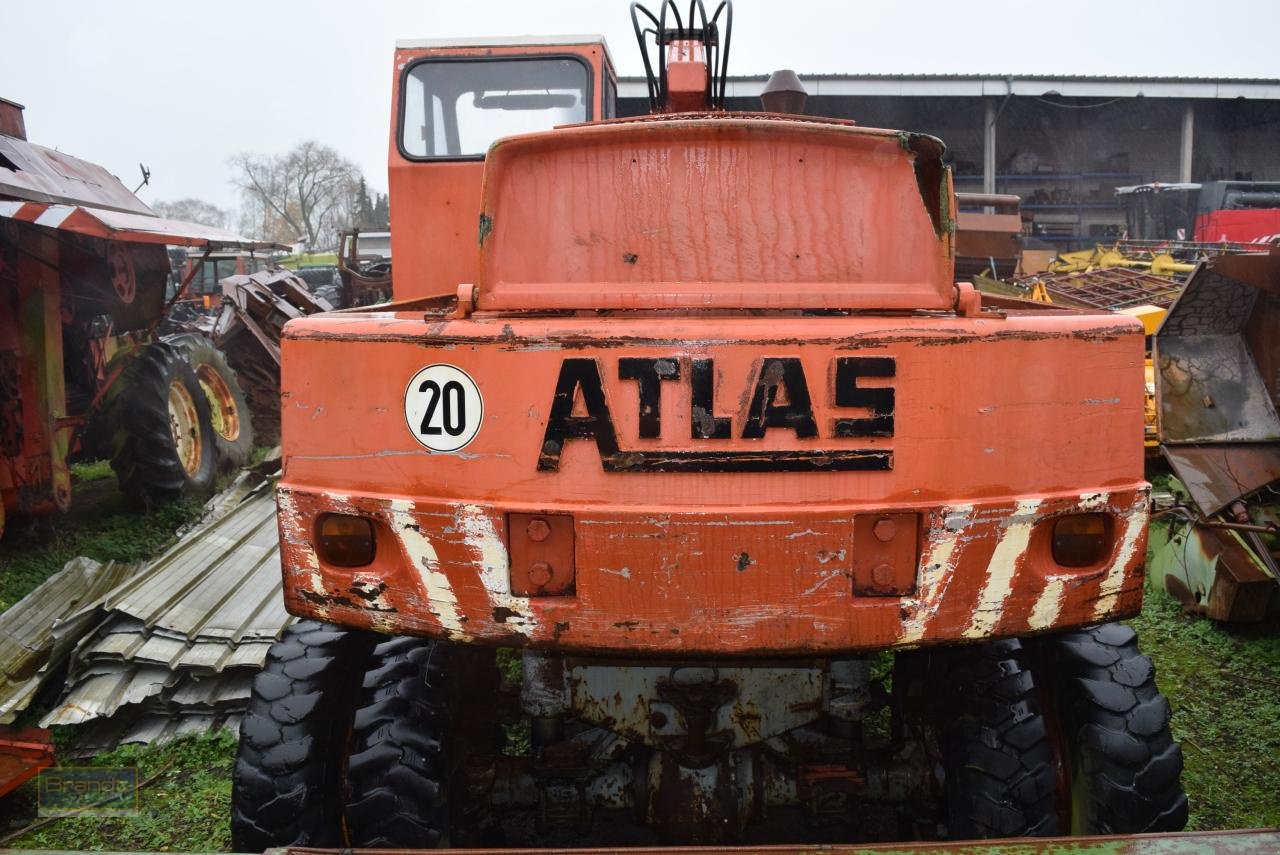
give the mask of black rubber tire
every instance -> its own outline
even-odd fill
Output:
[[[143,506],[188,495],[202,495],[212,490],[216,471],[217,456],[208,402],[192,369],[173,346],[159,342],[148,345],[133,356],[109,391],[105,405],[106,421],[111,439],[111,464],[122,492]],[[176,381],[184,386],[194,405],[201,453],[194,472],[188,474],[179,458],[171,429],[168,399],[170,384]]]
[[[1184,758],[1170,731],[1170,706],[1156,686],[1154,664],[1138,648],[1136,632],[1128,626],[1113,623],[1043,638],[1036,642],[1037,670],[1049,692],[1061,735],[1059,750],[1066,766],[1071,805],[1071,834],[1130,834],[1180,831],[1188,819],[1188,801],[1180,781]]]
[[[204,371],[215,373],[225,385],[228,399],[222,404],[233,411],[235,430],[229,437],[215,427],[214,441],[218,454],[219,465],[224,468],[235,469],[244,466],[251,460],[254,448],[254,434],[251,415],[245,394],[234,371],[230,367],[224,354],[207,337],[194,333],[182,333],[164,338],[164,341],[178,348],[195,372],[199,381]],[[211,409],[217,405],[210,400]]]
[[[339,847],[345,844],[341,828],[342,774],[351,723],[360,682],[375,637],[314,621],[300,621],[288,627],[280,640],[270,648],[264,668],[255,678],[247,712],[241,722],[239,744],[234,768],[231,819],[232,844],[236,852],[258,852],[277,846]]]
[[[1053,835],[1058,832],[1053,757],[1045,722],[1036,699],[1036,686],[1022,646],[1015,638],[934,653],[931,662],[932,683],[937,694],[933,703],[943,756],[948,837],[953,840]]]
[[[412,637],[398,637],[380,643],[373,651],[372,667],[365,676],[362,704],[355,714],[347,776],[349,796],[344,812],[351,846],[359,848],[439,848],[448,845],[448,796],[451,744],[448,686],[452,646],[447,643]]]

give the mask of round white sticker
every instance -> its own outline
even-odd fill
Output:
[[[405,414],[409,430],[420,443],[432,451],[443,452],[458,451],[472,441],[479,431],[483,415],[483,401],[477,385],[468,374],[453,365],[435,364],[419,370],[408,384],[405,395]]]

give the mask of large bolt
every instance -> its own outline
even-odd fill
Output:
[[[544,541],[549,537],[551,530],[547,521],[541,518],[534,518],[528,523],[527,530],[527,534],[530,539],[536,542],[540,542]]]
[[[894,574],[893,567],[889,564],[883,563],[874,567],[872,571],[872,577],[874,584],[878,587],[885,588],[890,587],[894,580]]]
[[[543,561],[534,562],[530,567],[528,574],[530,582],[536,587],[545,587],[552,579],[552,569],[549,563]]]
[[[881,518],[875,524],[873,530],[874,535],[880,542],[887,542],[892,540],[896,533],[896,526],[892,520],[887,518]]]

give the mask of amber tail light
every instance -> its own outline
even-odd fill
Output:
[[[1095,564],[1104,558],[1110,546],[1106,514],[1097,513],[1067,515],[1056,521],[1053,528],[1052,547],[1053,558],[1059,565],[1069,567],[1083,567]]]
[[[370,564],[375,556],[375,535],[372,521],[364,517],[342,514],[323,514],[317,519],[316,528],[317,551],[321,560],[329,564],[342,567],[358,567]]]

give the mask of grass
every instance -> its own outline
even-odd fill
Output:
[[[1280,701],[1280,629],[1274,621],[1257,625],[1227,625],[1185,615],[1177,602],[1162,590],[1148,590],[1142,615],[1129,622],[1138,631],[1142,649],[1155,660],[1158,685],[1172,704],[1174,737],[1182,743],[1185,766],[1183,781],[1191,806],[1188,831],[1280,826]]]
[[[135,816],[105,817],[91,814],[54,820],[5,844],[14,848],[55,849],[213,852],[230,850],[231,842],[228,822],[235,740],[226,732],[185,737],[155,747],[123,746],[84,763],[100,767],[136,767],[138,782],[149,782],[138,792],[138,812]],[[18,790],[0,809],[0,815],[12,824],[35,821],[36,800],[34,782]]]

